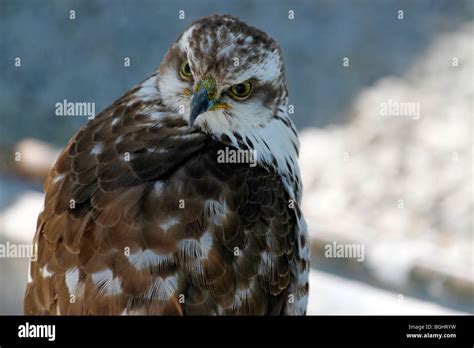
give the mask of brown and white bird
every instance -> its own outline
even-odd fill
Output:
[[[45,206],[39,217],[34,243],[38,246],[38,259],[31,264],[24,304],[24,314],[93,315],[143,314],[210,315],[302,315],[307,311],[309,252],[305,223],[300,210],[301,182],[297,160],[299,144],[296,131],[288,115],[288,97],[281,52],[276,42],[264,33],[229,15],[213,15],[195,21],[170,48],[157,71],[91,120],[72,138],[54,165],[45,184]],[[237,161],[247,152],[249,161]]]

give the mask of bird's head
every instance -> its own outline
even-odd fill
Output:
[[[168,51],[160,67],[159,88],[165,104],[174,109],[186,119],[190,126],[198,127],[203,131],[217,137],[231,133],[242,133],[257,127],[263,127],[276,115],[278,108],[286,107],[287,91],[280,48],[273,39],[263,32],[246,24],[234,17],[227,15],[213,15],[196,21],[183,33]]]
[[[273,168],[281,175],[291,197],[299,199],[300,185],[299,169],[297,163],[299,144],[296,131],[287,111],[288,101],[284,67],[281,51],[276,42],[265,33],[244,23],[236,18],[228,15],[213,15],[195,21],[178,39],[167,52],[159,69],[158,86],[163,104],[173,110],[188,122],[189,126],[194,127],[216,139],[235,148],[254,151],[257,164]]]

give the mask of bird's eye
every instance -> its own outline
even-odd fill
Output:
[[[192,79],[193,78],[191,69],[189,64],[188,61],[184,61],[182,65],[181,64],[180,74],[182,78],[188,81],[191,81]]]
[[[252,86],[251,82],[248,81],[234,85],[229,89],[229,93],[232,98],[239,100],[243,100],[247,99],[250,95],[252,90]]]

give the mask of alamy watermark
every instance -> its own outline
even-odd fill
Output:
[[[255,150],[236,149],[227,147],[225,149],[221,149],[217,151],[217,156],[218,154],[217,161],[219,163],[248,163],[251,167],[255,167],[257,164],[256,159],[257,161],[257,151]]]
[[[8,240],[5,244],[0,244],[0,258],[28,258],[32,261],[37,261],[38,251],[37,244],[22,244],[10,243]]]
[[[61,102],[57,102],[55,105],[55,112],[56,116],[86,116],[89,120],[95,118],[95,102],[70,102],[65,99]]]
[[[325,252],[324,254],[326,258],[353,258],[362,263],[365,259],[365,249],[363,244],[341,244],[334,241],[330,244],[326,244],[324,248]]]
[[[417,121],[421,116],[420,111],[420,103],[411,101],[403,102],[395,101],[390,99],[386,102],[382,102],[380,105],[380,112],[381,116],[409,117]]]
[[[18,338],[45,338],[49,341],[55,341],[56,335],[56,326],[53,324],[42,324],[44,325],[36,324],[31,324],[27,321],[24,325],[19,325],[18,330]]]

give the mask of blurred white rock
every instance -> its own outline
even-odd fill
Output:
[[[40,193],[32,191],[29,191],[18,197],[15,202],[6,209],[0,213],[0,234],[8,240],[24,243],[32,243],[36,228],[37,216],[43,208],[44,195]]]
[[[409,296],[375,288],[367,285],[363,283],[322,272],[316,271],[310,272],[310,294],[308,306],[308,314],[311,315],[419,315],[452,315],[467,314],[462,312],[450,309],[439,305],[413,298]]]

